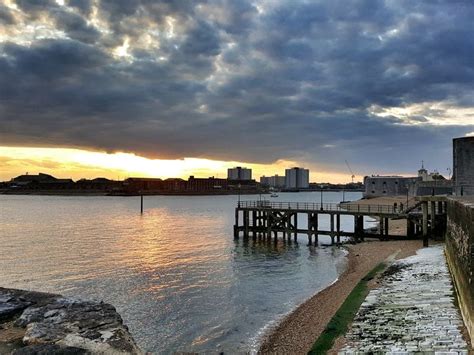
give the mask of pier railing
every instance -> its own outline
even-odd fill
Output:
[[[403,213],[396,206],[390,205],[351,204],[323,203],[324,204],[305,202],[276,202],[265,200],[259,200],[255,201],[239,201],[237,207],[242,208],[257,209],[261,208],[270,209],[291,210],[308,211],[324,211],[335,212],[339,211],[344,212],[377,213],[396,214]]]

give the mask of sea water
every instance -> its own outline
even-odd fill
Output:
[[[115,305],[141,348],[154,353],[172,353],[176,351],[215,352],[249,352],[256,350],[262,334],[298,305],[336,280],[344,262],[344,250],[329,246],[330,237],[320,236],[320,247],[307,246],[307,236],[301,235],[298,243],[244,241],[233,238],[234,211],[238,196],[145,196],[144,201],[145,212],[141,216],[139,197],[24,196],[0,195],[0,286],[58,293],[68,296],[103,300]],[[280,193],[276,199],[267,195],[241,196],[242,200],[256,200],[265,198],[273,201],[320,202],[320,192]],[[324,192],[323,198],[326,203],[342,201],[342,192]],[[353,231],[352,218],[342,215],[341,224],[343,230]],[[329,219],[322,216],[319,222],[320,228],[329,229]],[[361,198],[361,193],[345,193],[346,199],[355,200]],[[299,227],[305,227],[303,219]]]

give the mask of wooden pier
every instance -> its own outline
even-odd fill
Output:
[[[423,203],[423,213],[418,215],[412,212],[413,208],[402,210],[393,205],[370,205],[366,204],[354,205],[324,203],[286,202],[274,202],[264,200],[260,201],[239,201],[235,211],[234,237],[238,238],[242,234],[244,238],[262,238],[269,239],[273,237],[276,241],[280,234],[284,240],[292,240],[297,241],[299,233],[308,237],[308,244],[317,243],[320,235],[330,236],[332,244],[341,242],[341,237],[351,237],[356,241],[361,241],[367,238],[377,238],[382,240],[399,239],[414,239],[428,234],[429,220],[434,221],[436,213],[440,212],[433,208],[434,213],[427,214]],[[407,232],[405,236],[389,235],[389,219],[407,219]],[[364,216],[374,217],[378,219],[379,225],[377,233],[368,233],[364,227]],[[353,231],[342,231],[341,226],[341,216],[353,216]],[[320,228],[320,218],[323,214],[328,216],[330,229],[326,230]],[[307,228],[301,228],[300,218],[307,219]]]

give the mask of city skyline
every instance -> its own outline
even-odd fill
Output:
[[[225,174],[226,168],[236,165],[250,166],[260,175],[280,173],[288,166],[306,166],[312,171],[311,180],[345,182],[351,176],[344,162],[349,160],[357,179],[370,174],[412,174],[424,159],[429,168],[444,174],[452,164],[451,138],[474,134],[472,51],[474,44],[471,32],[474,7],[470,2],[355,1],[342,3],[293,1],[230,1],[222,0],[178,2],[55,0],[41,2],[5,0],[0,6],[0,180],[20,173],[42,171],[66,177],[119,176],[143,175],[156,177]]]
[[[0,173],[0,181],[7,181],[19,175],[28,174],[46,173],[61,178],[70,178],[74,180],[104,177],[113,180],[122,180],[129,177],[186,178],[193,176],[204,178],[210,177],[223,178],[228,174],[228,169],[240,166],[252,169],[252,173],[256,172],[254,178],[258,181],[260,177],[279,175],[285,177],[285,170],[297,166],[297,162],[291,161],[279,161],[272,165],[256,164],[247,164],[240,162],[233,162],[215,161],[207,159],[189,158],[178,160],[156,160],[144,158],[128,153],[111,153],[87,151],[76,149],[34,148],[20,147],[0,147],[0,165],[3,169]],[[310,165],[310,182],[350,183],[352,179],[352,172],[346,164],[346,172],[332,171],[315,171]],[[376,175],[390,175],[411,176],[416,175],[417,170],[408,172],[376,171],[366,174],[354,173],[354,182],[362,182],[365,176]],[[449,178],[452,170],[449,166],[445,171],[428,166],[430,171],[436,171]]]

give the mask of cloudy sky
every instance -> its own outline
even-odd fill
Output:
[[[6,179],[19,172],[47,171],[59,175],[102,175],[131,172],[159,176],[177,174],[223,172],[226,167],[238,162],[256,167],[258,173],[280,173],[287,164],[300,164],[313,170],[312,179],[350,180],[345,160],[349,161],[356,175],[379,173],[411,174],[425,161],[428,168],[444,173],[451,164],[451,139],[474,133],[474,3],[470,0],[346,0],[342,1],[256,0],[166,0],[0,0],[0,178]],[[69,153],[102,156],[81,162],[72,158]]]

